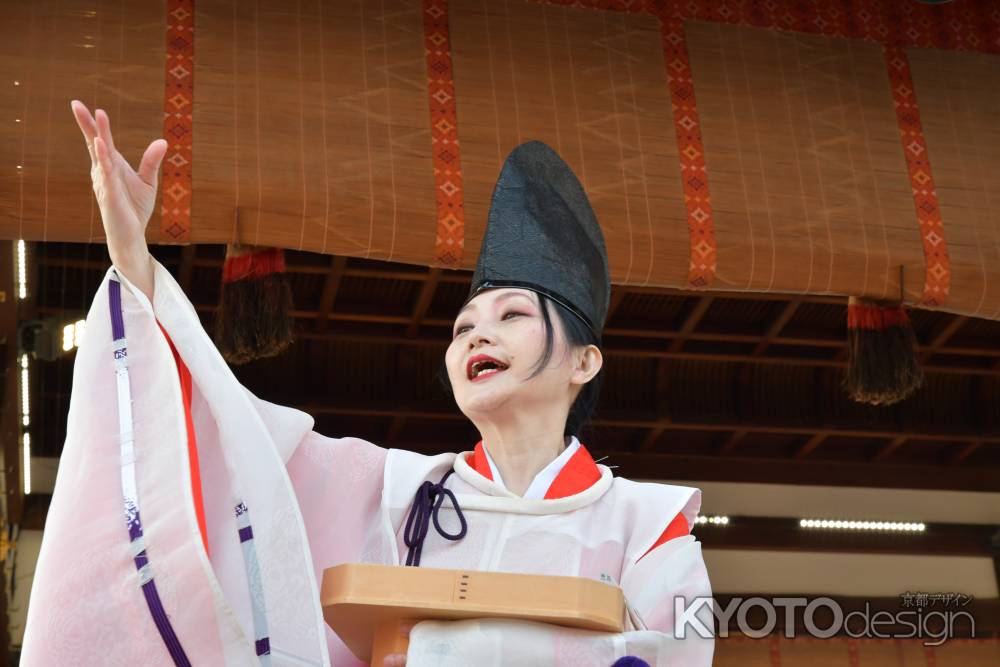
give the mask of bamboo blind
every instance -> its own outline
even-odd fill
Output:
[[[883,59],[878,44],[717,23],[690,22],[686,27],[705,146],[719,249],[718,284],[739,290],[823,293],[850,293],[891,299],[899,294],[899,265],[913,278],[908,297],[915,300],[921,295],[924,259],[915,225],[912,200]]]
[[[547,142],[564,157],[584,184],[606,237],[613,283],[645,284],[684,283],[688,267],[688,237],[669,92],[666,86],[659,25],[651,16],[589,11],[554,5],[463,0],[450,2],[465,189],[467,247],[479,249],[494,182],[504,158],[520,142],[534,138]],[[472,268],[476,259],[473,251],[464,264]]]
[[[606,1],[359,0],[287,4],[176,0],[106,4],[44,0],[0,7],[0,236],[30,240],[101,241],[103,232],[90,189],[88,158],[67,106],[72,97],[109,111],[118,148],[134,164],[151,139],[164,135],[173,144],[163,169],[162,220],[157,210],[147,232],[150,241],[212,243],[239,241],[414,264],[470,268],[475,264],[492,188],[503,156],[520,141],[540,138],[554,146],[582,178],[606,234],[614,283],[896,298],[978,317],[1000,318],[998,217],[996,162],[1000,14],[987,8],[899,8],[883,0],[858,14],[838,0],[822,0],[812,10],[789,0],[758,6],[696,0],[684,5]],[[923,44],[971,51],[912,48]]]
[[[953,275],[949,306],[977,317],[1000,319],[1000,151],[1000,58],[988,54],[911,48],[908,53],[938,195],[946,232]]]

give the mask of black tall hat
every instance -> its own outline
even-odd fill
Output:
[[[604,238],[583,187],[570,168],[552,148],[539,141],[529,141],[515,148],[506,159],[494,189],[487,225],[467,302],[484,289],[498,287],[518,287],[544,294],[567,308],[582,320],[600,340],[609,305],[611,287]]]

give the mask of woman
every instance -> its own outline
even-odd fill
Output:
[[[604,240],[582,188],[568,167],[546,145],[533,141],[514,150],[500,173],[469,298],[457,317],[445,362],[456,403],[483,436],[470,453],[427,456],[381,448],[357,438],[330,438],[314,433],[309,415],[259,400],[240,386],[202,328],[193,308],[167,271],[149,255],[144,236],[166,143],[153,141],[135,173],[115,150],[107,115],[74,101],[72,107],[93,159],[92,175],[113,263],[88,315],[86,341],[77,354],[67,438],[36,573],[23,654],[26,664],[359,664],[322,620],[317,585],[325,568],[349,561],[593,577],[622,586],[629,605],[629,631],[619,634],[584,632],[544,624],[495,620],[416,624],[407,655],[391,657],[396,665],[609,665],[627,655],[660,665],[708,665],[713,651],[712,639],[674,637],[675,598],[711,595],[699,546],[689,532],[701,502],[696,488],[630,482],[597,465],[575,435],[595,403],[602,362],[600,339],[610,293]],[[120,527],[123,497],[130,532]],[[698,617],[711,628],[711,612],[704,607]],[[106,406],[118,395],[118,414]]]

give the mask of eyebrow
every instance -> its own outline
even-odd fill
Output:
[[[511,292],[507,292],[497,297],[494,303],[496,303],[515,297],[529,298],[527,295],[520,292]],[[467,310],[474,307],[474,303],[470,302],[461,309],[455,319]]]

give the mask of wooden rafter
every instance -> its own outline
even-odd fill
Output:
[[[621,371],[642,384],[627,391],[641,390],[643,413],[599,412],[594,424],[608,435],[594,440],[607,442],[616,464],[636,467],[630,476],[650,475],[637,461],[662,461],[661,476],[671,477],[680,452],[698,453],[698,465],[718,465],[749,460],[827,466],[834,459],[848,457],[854,464],[873,466],[886,475],[908,461],[920,461],[921,473],[955,471],[957,481],[998,460],[1000,436],[992,412],[1000,369],[1000,348],[957,338],[962,323],[952,323],[952,315],[918,350],[938,365],[925,367],[926,374],[961,376],[961,382],[936,377],[927,391],[954,386],[975,400],[964,413],[933,427],[949,433],[924,433],[922,427],[897,420],[894,426],[852,428],[861,423],[830,398],[839,392],[837,380],[846,358],[846,342],[826,317],[831,305],[844,306],[841,297],[715,292],[692,292],[651,287],[614,286],[607,321],[627,325],[604,328],[605,355],[615,368],[615,382],[622,382]],[[444,352],[452,320],[431,310],[446,293],[450,302],[469,284],[469,273],[332,257],[312,257],[289,250],[287,272],[309,277],[295,283],[298,297],[306,287],[313,293],[297,300],[296,337],[302,343],[289,352],[289,361],[322,367],[348,343],[369,343],[374,366],[410,378],[421,372],[414,362]],[[380,445],[430,447],[406,441],[423,438],[423,425],[440,425],[442,437],[435,446],[453,450],[463,444],[450,441],[464,417],[443,401],[408,406],[405,391],[386,391],[337,406],[303,406],[326,423],[354,424]],[[190,246],[152,251],[176,275],[202,315],[214,312],[210,291],[193,277],[221,269],[222,257],[201,256]],[[795,401],[804,414],[789,415],[758,403],[760,392],[784,391],[768,383],[785,374],[781,367],[810,366],[815,372],[815,400]],[[666,384],[677,371],[697,373],[702,366],[728,380],[714,391],[733,395],[711,397],[708,413],[686,407],[671,415],[672,401],[685,388]],[[393,296],[410,293],[409,301],[371,309],[336,298],[343,280],[350,276],[367,284],[388,281],[405,284]],[[769,302],[753,306],[754,313],[770,313],[766,320],[751,326],[730,316],[702,326],[715,298]],[[616,316],[629,294],[653,295],[662,298],[665,315],[651,322],[629,323]],[[106,269],[106,261],[77,259],[76,251],[41,256],[40,267],[50,278],[64,268]],[[818,305],[823,313],[815,330],[788,326],[802,304]],[[52,297],[42,300],[38,315],[68,315]],[[937,463],[930,464],[913,441],[933,443]],[[43,396],[54,406],[65,405],[67,386]],[[849,484],[847,469],[837,468],[829,483]],[[679,298],[687,299],[679,322],[673,314]],[[995,470],[986,467],[986,477],[974,483],[987,487]],[[293,405],[295,398],[274,394],[273,400]],[[659,310],[657,299],[648,299],[652,313]],[[802,386],[803,376],[797,372],[794,386]],[[247,386],[258,391],[251,373]],[[835,440],[842,450],[823,443]],[[385,359],[379,345],[389,348]],[[697,367],[675,361],[698,362]],[[55,440],[48,449],[58,452]]]
[[[614,474],[636,480],[673,480],[697,482],[727,482],[913,489],[1000,492],[1000,467],[978,468],[971,466],[944,467],[923,465],[877,464],[866,462],[805,460],[801,461],[768,457],[727,457],[655,453],[643,454],[594,449],[594,457],[609,456],[603,463],[617,466]],[[395,446],[426,454],[434,454],[446,451],[440,444],[401,441]]]
[[[874,461],[881,461],[887,458],[903,446],[910,439],[912,434],[899,434],[894,437],[879,450],[873,458]]]
[[[821,443],[830,436],[826,433],[814,433],[797,449],[794,455],[794,459],[803,459],[816,449]]]
[[[320,300],[318,309],[314,314],[315,319],[314,328],[319,335],[325,331],[340,284],[345,272],[347,258],[343,256],[331,256]]]
[[[925,361],[940,350],[961,328],[969,320],[968,316],[960,315],[953,317],[936,333],[927,346],[920,348],[920,357],[921,361]]]
[[[701,320],[708,311],[714,301],[714,297],[710,295],[703,295],[696,303],[668,348],[668,352],[677,352],[681,350],[686,339],[690,337],[695,330]]]
[[[756,357],[762,356],[767,349],[774,341],[792,318],[802,302],[802,297],[794,297],[783,306],[780,314],[773,321],[769,326],[763,337],[757,344],[752,355]]]
[[[725,456],[731,454],[743,439],[745,438],[749,431],[740,429],[741,430],[735,430],[728,434],[722,442],[717,451],[719,456]]]
[[[960,465],[981,447],[983,443],[979,440],[975,440],[965,445],[962,449],[957,452],[948,460],[948,464],[954,466]]]
[[[828,428],[818,429],[806,426],[790,426],[778,424],[746,423],[731,423],[715,421],[674,421],[667,419],[659,419],[652,415],[627,415],[619,412],[602,414],[593,420],[594,426],[622,428],[662,428],[666,431],[719,433],[742,432],[749,434],[768,434],[804,437],[819,435],[826,437],[851,438],[870,440],[887,439],[890,445],[898,441],[910,440],[953,444],[957,442],[979,441],[984,444],[1000,445],[1000,435],[972,435],[965,433],[905,432],[885,430],[842,428]],[[401,414],[414,419],[449,421],[461,421],[466,418],[456,411],[444,410],[436,403],[419,406],[404,410],[397,408],[339,403],[335,404],[313,403],[297,406],[309,414],[323,414],[383,417],[388,418]],[[892,446],[897,449],[901,443]]]
[[[418,334],[421,324],[432,302],[434,294],[441,278],[442,270],[438,268],[432,268],[422,286],[413,309],[410,322],[407,327],[406,336],[411,339]]]

